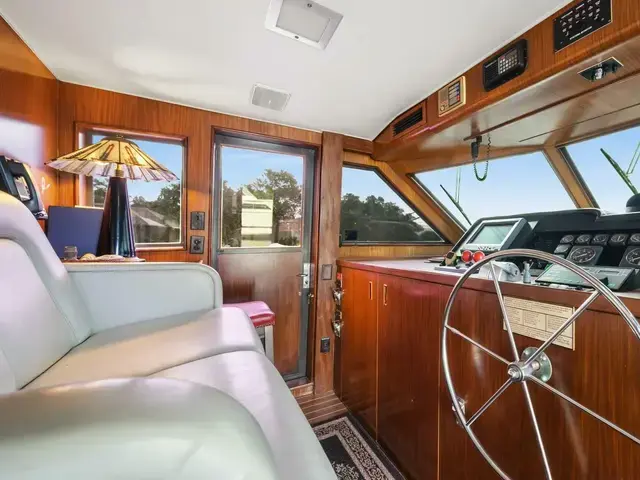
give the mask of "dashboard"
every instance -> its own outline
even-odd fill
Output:
[[[536,213],[503,217],[490,217],[477,220],[447,256],[444,264],[458,268],[471,265],[478,258],[474,254],[478,249],[487,254],[507,249],[522,248],[544,251],[566,259],[584,268],[615,290],[633,290],[640,286],[636,279],[640,270],[640,213],[607,214],[597,209],[580,209],[568,211]],[[531,272],[538,283],[566,285],[580,287],[582,282],[564,268],[541,261],[531,260]],[[491,238],[494,243],[478,245],[478,239]],[[522,268],[525,259],[514,259],[514,263]],[[495,232],[510,232],[498,238]],[[473,260],[467,262],[469,251]],[[496,230],[496,225],[503,226],[502,230]]]

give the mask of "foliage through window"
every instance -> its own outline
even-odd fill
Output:
[[[299,156],[227,146],[222,145],[220,153],[222,185],[221,248],[299,247],[301,243],[303,220],[303,179],[304,159]]]
[[[442,242],[441,238],[424,220],[420,215],[394,192],[375,171],[348,167],[343,167],[341,211],[341,231],[343,242],[407,243],[422,242]]]
[[[477,180],[472,164],[420,173],[416,175],[417,180],[453,215],[460,225],[467,228],[477,220],[486,217],[514,215],[537,212],[566,210],[575,208],[575,206],[542,152],[528,154],[491,160],[488,165],[487,178],[483,181]],[[485,162],[479,162],[477,166],[479,177],[484,173]]]
[[[640,172],[636,174],[636,168],[640,155],[640,127],[636,127],[566,146],[566,150],[596,201],[600,208],[610,212],[619,213],[624,212],[627,200],[638,191],[640,184]]]
[[[127,185],[131,209],[135,240],[136,244],[181,244],[182,220],[182,184],[184,152],[184,146],[180,143],[175,143],[162,140],[129,138],[134,142],[146,153],[173,172],[179,179],[171,183],[159,182],[146,182],[142,180],[127,180]],[[93,200],[94,206],[103,208],[104,204],[109,178],[93,177]],[[101,140],[106,135],[95,133],[88,134],[88,144],[92,144]]]

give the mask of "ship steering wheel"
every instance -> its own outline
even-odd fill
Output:
[[[558,396],[575,407],[590,415],[627,438],[640,445],[640,439],[548,384],[552,371],[551,361],[544,351],[566,330],[577,321],[580,315],[600,296],[604,297],[622,317],[635,336],[640,340],[640,323],[618,297],[607,287],[592,275],[564,258],[540,251],[524,249],[514,249],[499,252],[486,257],[465,272],[454,286],[445,308],[442,338],[442,360],[446,384],[453,403],[453,409],[458,422],[462,426],[481,454],[503,480],[511,479],[488,453],[472,429],[474,422],[509,388],[517,384],[521,385],[546,475],[546,479],[552,479],[552,473],[529,390],[529,383],[534,383]],[[536,259],[560,265],[582,278],[594,291],[556,331],[539,347],[529,347],[522,352],[518,351],[512,329],[509,321],[494,262],[505,257],[524,257]],[[494,284],[514,360],[506,359],[450,325],[450,314],[458,293],[467,279],[484,265],[488,265]],[[461,404],[451,377],[447,340],[450,334],[457,335],[496,360],[502,362],[505,368],[505,382],[481,407],[468,418]]]

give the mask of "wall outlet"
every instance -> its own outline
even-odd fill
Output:
[[[190,250],[189,250],[191,254],[204,254],[204,236],[192,235],[190,238]]]
[[[190,226],[191,230],[205,230],[205,212],[199,211],[195,211],[191,213],[191,224]]]
[[[330,351],[330,338],[328,337],[322,337],[321,340],[320,352],[323,353],[329,353]]]

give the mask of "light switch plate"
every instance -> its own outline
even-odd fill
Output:
[[[205,230],[205,212],[201,211],[195,211],[191,213],[191,224],[190,226],[191,230]]]
[[[204,254],[204,236],[192,235],[190,238],[190,250],[189,250],[191,254]]]

